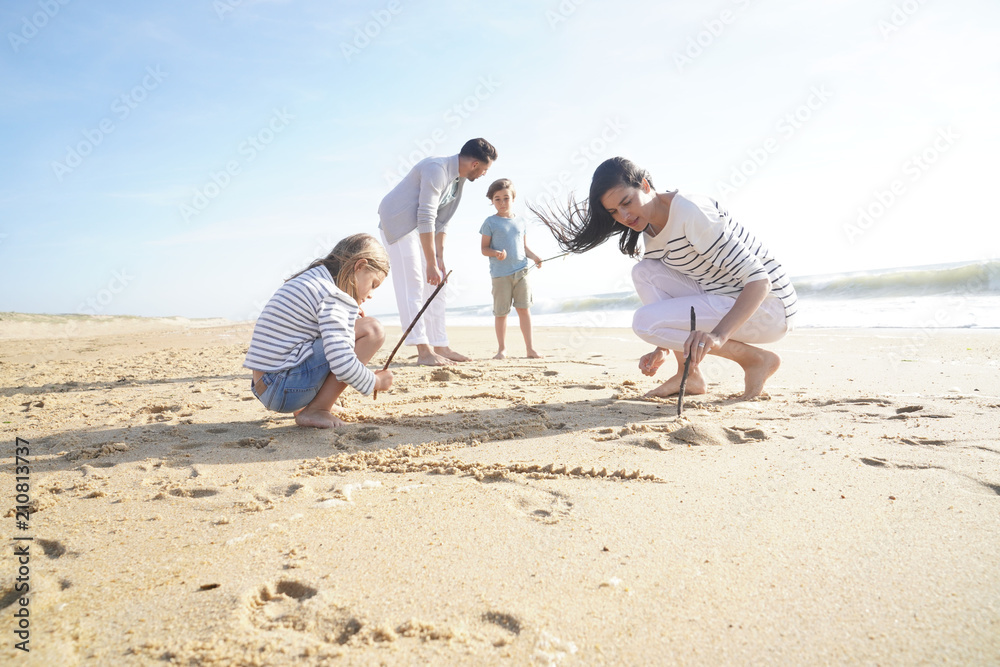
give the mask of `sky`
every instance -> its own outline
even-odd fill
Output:
[[[500,154],[487,175],[467,186],[446,242],[450,307],[490,303],[488,261],[479,251],[481,222],[494,211],[484,194],[492,179],[510,177],[518,191],[514,209],[527,218],[529,246],[544,258],[560,253],[549,233],[530,217],[527,204],[563,204],[571,192],[585,198],[592,172],[603,159],[621,154],[650,171],[656,189],[713,195],[768,244],[793,277],[1000,258],[997,213],[984,197],[994,191],[1000,142],[1000,4],[993,0],[811,0],[721,0],[710,2],[539,0],[506,3],[282,0],[211,0],[145,3],[68,0],[9,0],[0,5],[0,286],[0,311],[253,319],[280,283],[352,232],[377,233],[377,204],[413,163],[422,157],[454,155],[468,138],[486,137]],[[628,291],[631,262],[610,243],[592,252],[549,262],[532,277],[536,300]],[[368,314],[396,312],[389,285],[368,304]]]

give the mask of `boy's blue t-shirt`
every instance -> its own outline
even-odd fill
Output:
[[[495,278],[510,275],[527,268],[531,263],[525,253],[525,227],[519,218],[505,218],[494,214],[485,220],[480,230],[481,234],[491,237],[490,248],[497,250],[505,250],[507,254],[506,260],[501,261],[493,257],[489,257],[491,277]]]

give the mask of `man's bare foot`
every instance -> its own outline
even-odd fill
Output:
[[[533,349],[528,349],[527,352],[527,358],[534,358],[536,359],[543,358],[543,356]]]
[[[334,416],[331,412],[323,410],[307,408],[295,413],[295,421],[297,425],[306,427],[323,428],[332,428],[345,425],[345,422]]]
[[[440,366],[453,365],[455,362],[440,355],[431,352],[426,354],[418,354],[418,358],[417,361],[418,365],[427,366]]]
[[[670,396],[678,394],[683,373],[679,372],[662,384],[646,393],[644,397],[657,397],[666,398]],[[688,377],[685,386],[685,395],[698,395],[707,393],[707,384],[704,378],[698,370],[694,369],[689,371]]]
[[[781,361],[779,356],[775,353],[757,348],[753,348],[757,351],[751,364],[743,366],[745,373],[745,391],[740,400],[748,400],[759,396],[762,392],[766,380],[774,374],[780,366]]]
[[[472,360],[466,356],[454,351],[449,347],[435,347],[434,351],[437,355],[456,362],[464,362]]]
[[[505,359],[506,355],[504,350],[500,350],[496,355],[494,355],[493,359]]]

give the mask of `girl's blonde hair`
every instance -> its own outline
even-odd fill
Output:
[[[337,286],[357,301],[358,297],[356,288],[355,267],[358,261],[362,259],[366,260],[370,268],[379,272],[385,277],[389,271],[389,258],[383,246],[371,235],[360,233],[342,239],[327,256],[316,260],[303,270],[288,279],[290,280],[313,268],[320,266],[326,267]]]

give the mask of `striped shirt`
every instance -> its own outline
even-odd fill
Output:
[[[769,280],[772,294],[781,299],[787,320],[791,320],[797,309],[797,295],[784,269],[762,242],[736,221],[714,199],[698,196],[683,196],[677,192],[671,201],[667,224],[655,237],[644,233],[644,258],[659,259],[667,266],[693,279],[709,293],[738,296],[747,283],[765,279]]]
[[[315,340],[322,338],[324,352],[332,374],[339,380],[353,387],[366,396],[371,394],[375,386],[376,375],[362,363],[355,353],[355,321],[359,314],[359,307],[356,301],[337,287],[326,267],[315,267],[284,283],[265,306],[255,325],[244,367],[267,372],[283,371],[299,365],[312,355],[312,346]]]

